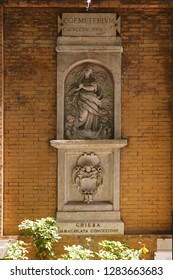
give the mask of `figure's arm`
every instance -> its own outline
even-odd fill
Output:
[[[97,90],[97,84],[95,83],[91,83],[91,85],[89,85],[85,86],[84,84],[80,84],[79,87],[81,89],[83,89],[89,91],[96,92]]]

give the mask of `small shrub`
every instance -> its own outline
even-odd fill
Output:
[[[98,244],[101,245],[102,248],[100,249],[98,253],[96,253],[98,257],[102,260],[138,260],[142,259],[142,254],[147,253],[148,251],[148,250],[144,245],[141,249],[137,250],[129,247],[126,243],[122,243],[118,241],[113,241],[104,240]]]
[[[92,251],[90,249],[90,243],[91,239],[90,238],[86,238],[87,244],[87,248],[81,245],[75,245],[75,244],[71,246],[64,246],[64,250],[68,251],[68,253],[62,255],[62,259],[67,260],[89,260],[93,259],[94,255]]]
[[[55,255],[54,251],[53,250],[53,243],[58,241],[61,238],[58,233],[58,228],[56,224],[56,220],[55,219],[51,217],[47,217],[47,218],[38,219],[34,221],[30,220],[24,220],[19,226],[19,230],[23,230],[24,234],[27,236],[32,236],[34,244],[37,249],[37,256],[41,259],[53,259]]]
[[[148,250],[143,243],[139,243],[141,248],[139,250],[131,248],[125,243],[122,243],[118,241],[113,241],[103,240],[97,244],[101,245],[101,249],[97,252],[93,252],[90,247],[91,238],[86,238],[86,246],[73,244],[72,246],[64,246],[64,250],[68,252],[61,255],[61,260],[89,260],[93,259],[110,260],[141,260],[144,254],[148,253]],[[61,237],[59,235],[59,231],[55,219],[51,217],[41,218],[43,219],[33,221],[28,219],[23,221],[19,226],[19,230],[23,230],[24,234],[27,236],[31,236],[33,240],[33,243],[37,250],[36,256],[40,259],[56,259],[55,254],[53,248],[53,243],[58,241]],[[26,248],[27,244],[22,241],[18,241],[14,243],[7,243],[7,251],[4,259],[13,260],[25,260],[29,258],[26,255],[28,252]]]
[[[74,245],[70,246],[64,246],[64,250],[68,251],[68,253],[63,255],[62,254],[62,259],[67,260],[91,260],[93,257],[94,256],[92,251],[80,245]]]
[[[68,253],[62,255],[62,259],[67,260],[90,260],[94,258],[95,256],[95,259],[108,260],[138,260],[142,259],[142,255],[148,252],[148,250],[145,246],[141,244],[142,248],[138,250],[131,248],[125,243],[122,243],[118,241],[112,241],[104,240],[101,242],[99,242],[99,244],[102,248],[98,252],[94,252],[90,250],[90,244],[91,240],[90,238],[86,238],[87,243],[87,247],[75,244],[71,246],[64,246],[64,249],[69,252]]]
[[[19,240],[14,243],[10,242],[6,244],[7,250],[7,251],[4,258],[6,260],[28,260],[28,257],[25,255],[29,252],[28,251],[26,248],[27,244],[23,241],[21,241]]]

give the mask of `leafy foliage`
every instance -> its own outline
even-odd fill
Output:
[[[142,254],[148,252],[148,249],[145,247],[144,246],[139,250],[134,249],[129,247],[126,243],[122,243],[118,241],[113,241],[104,240],[98,244],[101,245],[102,248],[100,249],[98,253],[96,253],[101,260],[138,260],[142,259]]]
[[[51,217],[47,217],[47,218],[38,219],[34,221],[30,220],[24,220],[19,226],[19,230],[23,230],[25,234],[25,235],[34,237],[33,238],[34,244],[36,246],[37,250],[37,256],[41,259],[53,259],[55,255],[54,251],[53,250],[53,243],[58,241],[61,238],[58,233],[58,228],[56,224],[56,220],[55,219]]]
[[[63,255],[62,254],[62,259],[67,260],[91,260],[94,256],[92,251],[80,245],[75,245],[75,244],[71,246],[64,246],[64,250],[68,251],[68,253]]]
[[[98,244],[102,247],[98,252],[92,253],[94,252],[90,250],[89,242],[92,240],[90,238],[86,238],[87,242],[88,242],[87,245],[88,249],[80,245],[64,246],[64,249],[69,253],[62,255],[62,259],[69,260],[90,260],[94,258],[94,253],[99,259],[104,260],[138,260],[142,259],[142,255],[147,253],[148,251],[149,250],[145,247],[146,246],[141,244],[142,248],[138,250],[131,248],[125,243],[122,243],[118,241],[112,241],[104,240]]]
[[[93,252],[90,248],[91,237],[86,238],[86,246],[73,244],[72,246],[64,246],[64,250],[68,252],[61,255],[61,260],[89,260],[93,259],[110,260],[141,260],[144,254],[148,253],[148,249],[146,248],[144,244],[140,243],[140,249],[138,250],[129,247],[128,244],[115,241],[104,240],[98,243],[102,248],[97,252]],[[24,234],[27,236],[32,236],[33,242],[37,250],[37,257],[40,259],[55,259],[55,254],[53,250],[53,243],[58,241],[61,237],[59,236],[58,229],[55,218],[50,217],[39,219],[34,221],[30,220],[24,220],[19,226],[19,230],[23,230]],[[29,258],[26,255],[28,252],[26,248],[27,244],[22,241],[18,241],[14,243],[8,243],[7,248],[7,252],[4,259],[13,260],[25,260]]]
[[[71,246],[64,246],[64,250],[68,251],[68,253],[62,255],[62,259],[67,260],[89,260],[93,259],[94,256],[93,251],[90,250],[90,246],[91,238],[86,238],[87,244],[87,248],[81,245],[75,245],[75,244]]]
[[[29,258],[25,255],[29,252],[28,251],[26,248],[27,244],[23,241],[19,240],[18,242],[18,240],[14,243],[12,243],[10,242],[6,244],[7,250],[7,251],[4,258],[6,260],[26,260]]]

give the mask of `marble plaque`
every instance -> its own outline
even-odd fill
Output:
[[[109,222],[99,221],[77,221],[73,222],[68,222],[70,223],[64,222],[58,222],[59,232],[62,235],[74,235],[72,234],[81,235],[89,235],[87,236],[94,235],[111,235],[115,234],[115,235],[124,233],[124,225],[122,222],[116,221]]]
[[[114,36],[115,37],[119,32],[120,34],[120,17],[117,17],[117,15],[113,13],[101,13],[97,14],[93,13],[64,13],[61,15],[59,15],[58,20],[58,34],[63,36],[76,37],[81,36],[79,37],[84,37],[88,36],[90,37],[94,36],[105,37],[110,37]]]

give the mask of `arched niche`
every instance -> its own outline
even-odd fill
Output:
[[[85,139],[83,140],[98,139],[114,139],[114,82],[112,74],[105,66],[98,62],[90,60],[85,60],[71,67],[66,76],[64,82],[64,139],[70,140]]]

